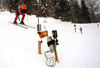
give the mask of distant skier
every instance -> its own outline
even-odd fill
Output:
[[[25,17],[25,13],[28,13],[26,11],[27,7],[24,3],[22,6],[18,7],[18,9],[14,12],[16,12],[16,16],[13,23],[16,24],[17,24],[17,20],[20,14],[21,16],[22,14],[22,18],[20,24],[24,24],[24,22],[23,22]]]

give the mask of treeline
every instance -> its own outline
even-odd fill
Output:
[[[100,22],[99,18],[100,18],[99,12],[100,12],[99,4],[98,3],[97,4],[98,0],[79,0],[81,1],[77,0],[0,0],[0,8],[3,8],[9,11],[13,11],[17,8],[23,4],[26,4],[27,6],[28,14],[31,15],[35,15],[41,17],[52,17],[57,19],[61,19],[63,21],[70,21],[76,23],[89,23]]]

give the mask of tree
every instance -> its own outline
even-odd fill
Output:
[[[73,22],[77,22],[77,23],[82,21],[80,21],[81,19],[80,20],[81,16],[80,13],[81,15],[81,8],[79,4],[78,0],[70,0],[70,7],[71,11],[70,9],[71,15],[71,21]]]
[[[63,21],[70,21],[70,9],[69,2],[66,0],[59,0],[56,2],[55,9],[55,18],[58,18],[59,20],[59,18]]]
[[[64,8],[64,12],[65,12],[64,14],[65,16],[64,15],[65,21],[71,21],[71,15],[70,11],[71,11],[69,3],[69,1],[65,1],[66,3],[65,7]]]
[[[74,0],[73,5],[71,5],[71,7],[72,17],[75,18],[71,21],[76,22],[78,23],[82,21],[80,21],[81,15],[80,16],[81,12],[81,8],[79,4],[78,0]]]
[[[2,1],[0,0],[0,10],[2,7]]]
[[[7,0],[9,10],[13,9],[14,5],[14,4],[13,0],[9,0],[8,2]]]
[[[90,23],[91,21],[89,10],[84,0],[82,0],[81,3],[81,12],[82,20],[85,24],[85,22],[88,23],[86,22]]]
[[[100,0],[86,0],[87,5],[89,8],[91,18],[91,22],[97,22],[97,20],[98,22],[97,17],[100,12],[99,2],[98,1]]]
[[[95,22],[100,21],[99,19],[100,17],[99,13],[100,13],[99,5],[98,0],[79,0],[81,1],[77,0],[29,0],[31,1],[25,0],[0,0],[0,8],[3,8],[7,10],[14,10],[16,9],[23,4],[26,4],[27,6],[28,14],[33,15],[33,14],[37,16],[38,14],[38,16],[49,17],[53,17],[57,19],[61,19],[63,21],[70,21],[79,23],[84,22]]]
[[[78,1],[76,0],[74,4],[74,11],[75,21],[73,22],[80,23],[81,23],[81,8]]]

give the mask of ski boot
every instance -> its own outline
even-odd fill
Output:
[[[17,25],[17,22],[15,21],[12,23]]]
[[[21,21],[20,24],[25,25],[23,21]]]

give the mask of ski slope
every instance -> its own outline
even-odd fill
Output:
[[[42,26],[42,31],[46,30],[44,29],[44,25],[45,26],[49,33],[49,36],[52,36],[52,30],[57,30],[58,34],[59,45],[57,47],[58,58],[60,63],[57,62],[55,67],[52,68],[100,68],[100,27],[97,27],[97,23],[81,24],[76,24],[76,34],[73,26],[74,24],[70,22],[63,22],[58,19],[57,20],[53,18],[45,18],[41,17],[40,19],[39,17],[39,21]],[[43,42],[41,45],[41,49],[42,53],[40,56],[38,53],[38,41],[40,41],[41,40],[38,35],[37,33],[36,25],[37,27],[38,20],[36,16],[34,15],[28,16],[28,20],[27,22],[27,17],[25,17],[25,24],[30,25],[36,27],[36,28],[34,29],[28,27],[28,29],[25,29],[12,24],[8,23],[9,21],[13,22],[15,15],[14,13],[10,13],[6,11],[4,12],[0,12],[0,68],[50,68],[45,63],[46,59],[44,53],[44,52],[49,50],[49,47],[48,49],[46,38],[42,38]],[[81,26],[83,29],[83,33],[82,35],[79,29]],[[53,56],[55,55],[53,53],[48,56],[48,57]],[[99,22],[98,24],[100,24]],[[20,17],[21,19],[21,16]],[[19,24],[19,21],[18,22]]]

